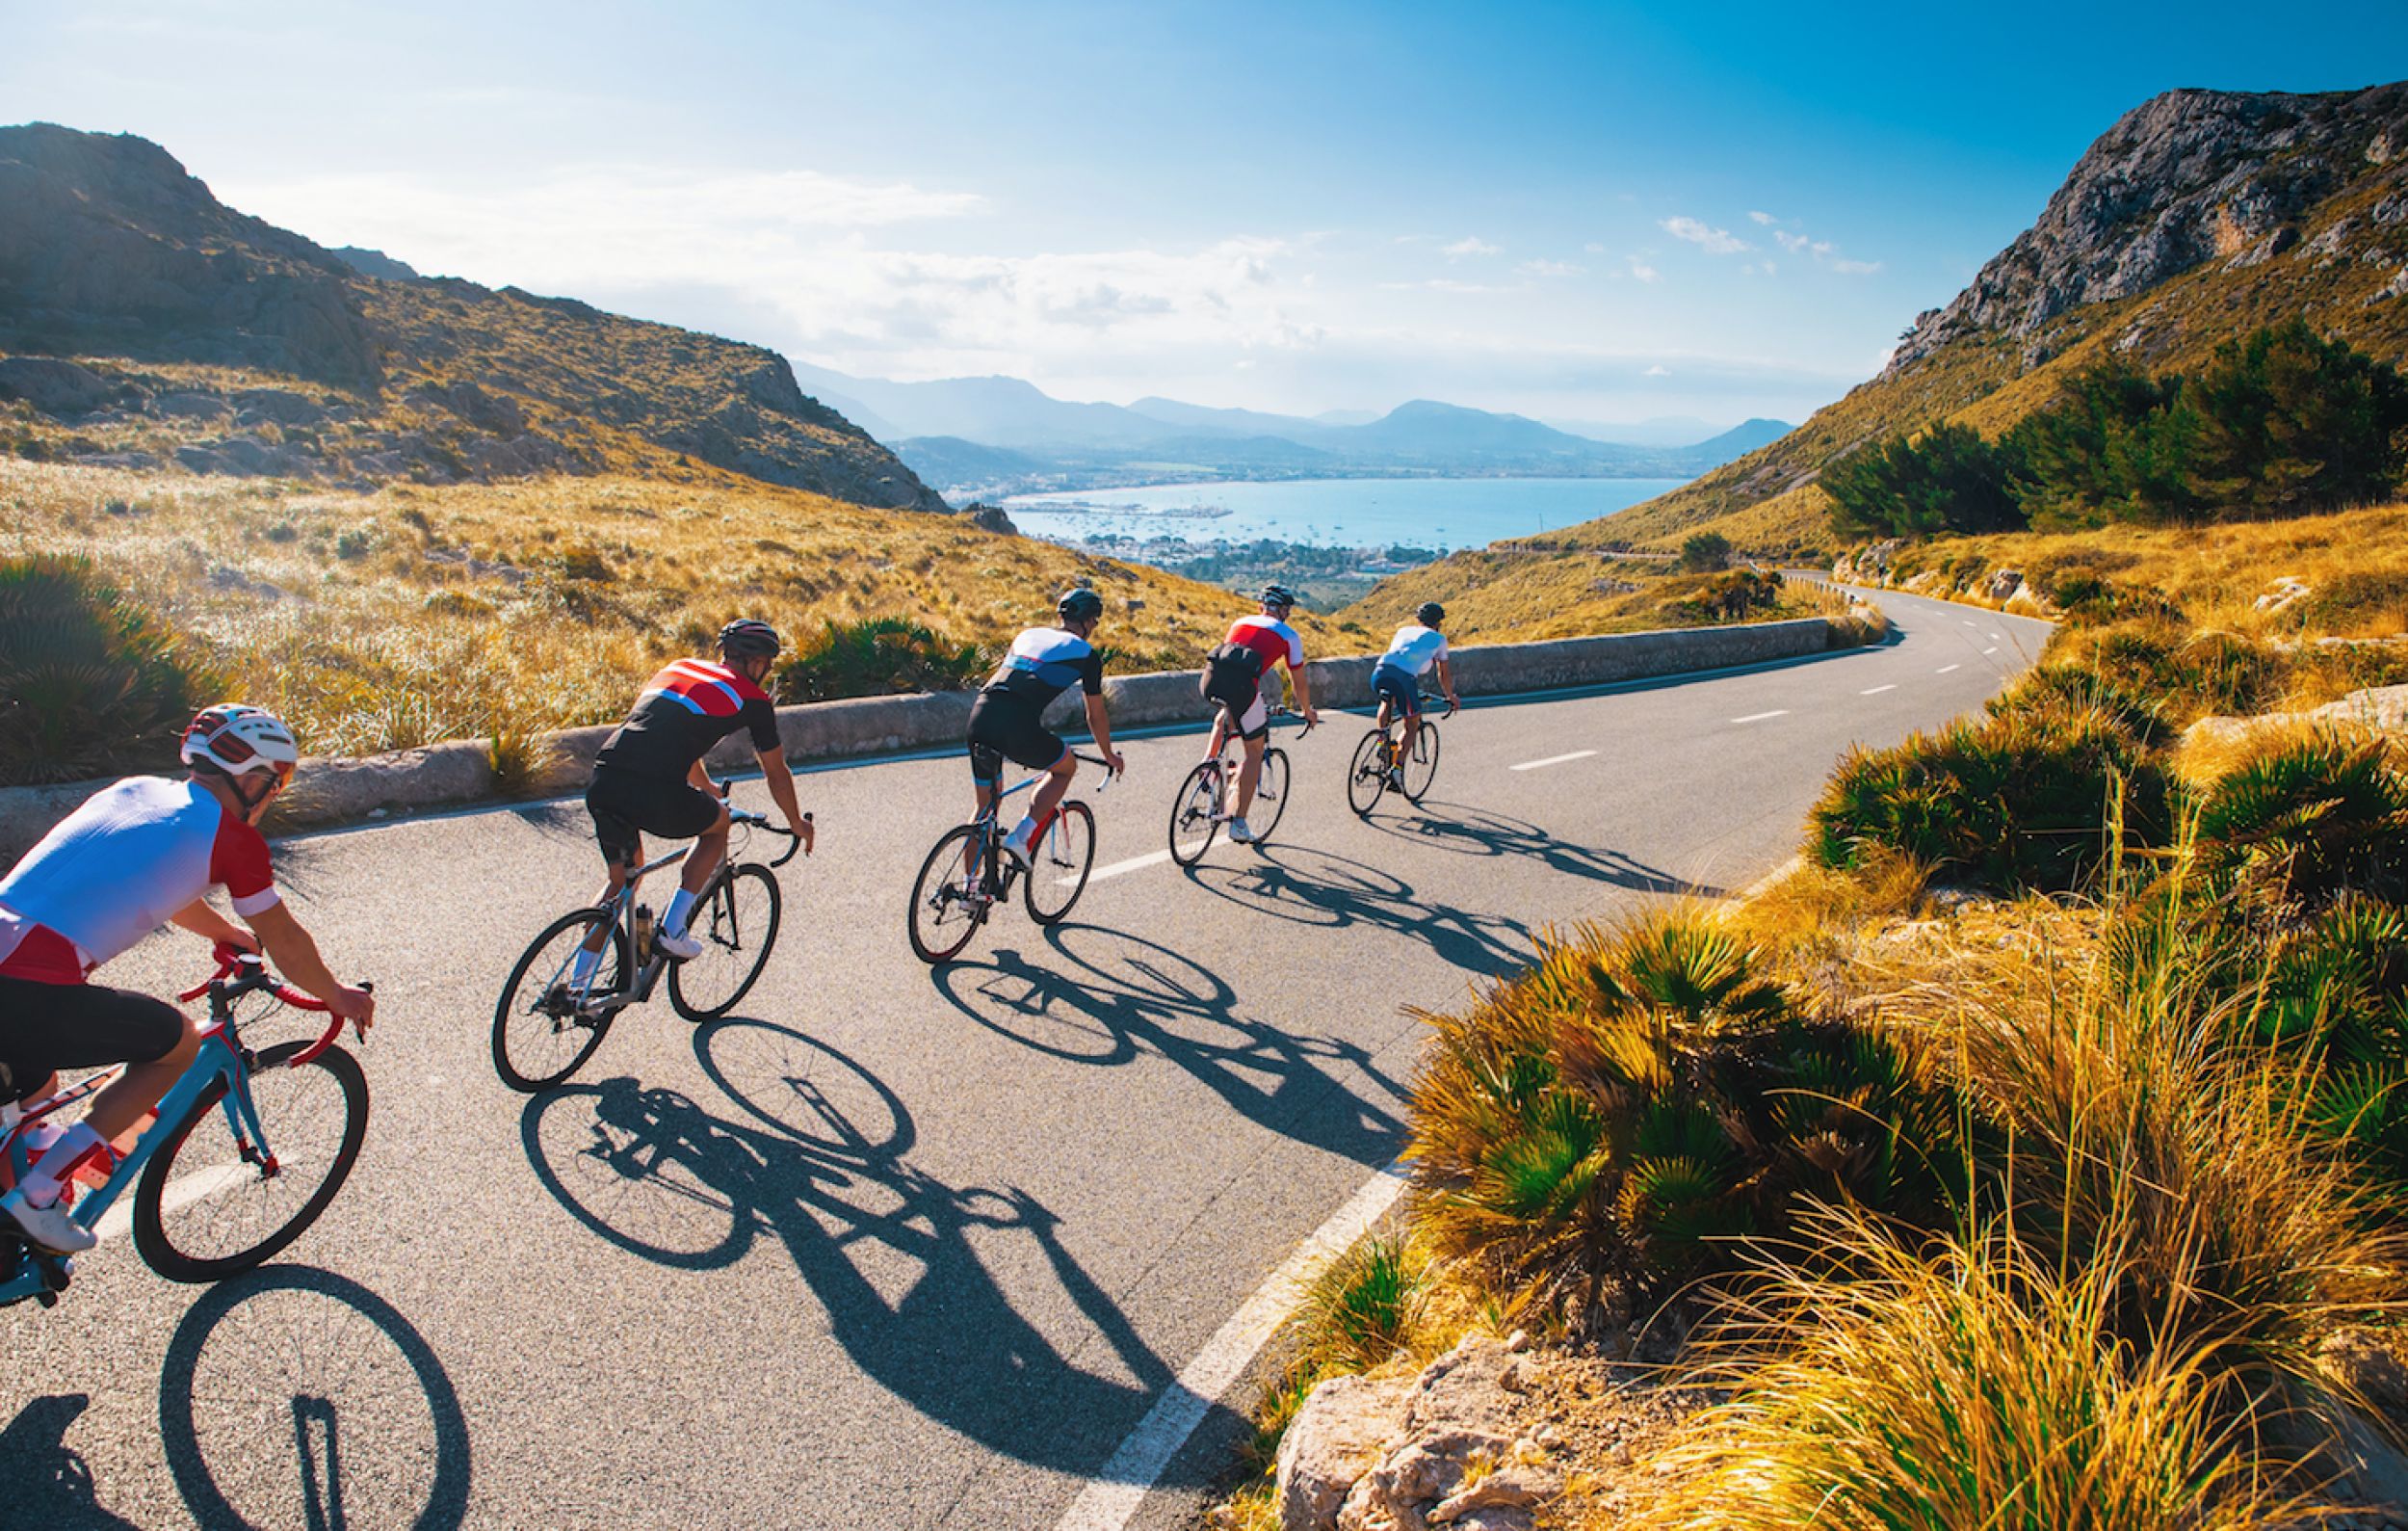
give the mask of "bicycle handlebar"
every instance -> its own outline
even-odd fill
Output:
[[[328,1024],[316,1043],[292,1059],[290,1067],[300,1067],[314,1060],[334,1044],[345,1022],[342,1016],[331,1015],[330,1006],[284,983],[268,970],[264,957],[222,941],[212,945],[217,969],[209,979],[177,996],[185,1004],[208,994],[214,1001],[226,1004],[250,992],[266,992],[292,1009],[330,1015]],[[360,989],[373,991],[373,982],[361,982]],[[364,1042],[365,1028],[360,1027],[357,1033]],[[230,986],[224,982],[229,976],[236,979]]]
[[[730,823],[751,828],[762,829],[786,837],[790,843],[784,852],[767,864],[772,868],[781,867],[793,858],[800,850],[800,836],[787,827],[772,822],[766,814],[743,810],[730,810]],[[806,824],[814,823],[814,815],[807,811],[801,816]]]

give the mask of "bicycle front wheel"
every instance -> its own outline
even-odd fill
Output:
[[[1348,797],[1350,807],[1360,816],[1368,816],[1388,785],[1387,768],[1388,745],[1386,731],[1374,726],[1366,733],[1353,753],[1348,779]]]
[[[1041,925],[1054,925],[1066,917],[1084,891],[1092,864],[1096,845],[1093,813],[1083,801],[1063,804],[1054,821],[1033,849],[1030,866],[1023,880],[1024,904],[1030,916]]]
[[[631,968],[627,937],[609,909],[594,906],[562,916],[533,939],[509,977],[496,1007],[491,1029],[491,1055],[498,1075],[507,1086],[526,1094],[556,1086],[571,1075],[601,1043],[615,1013],[597,1011],[597,1002],[618,995],[627,989]],[[575,955],[599,927],[606,934],[594,971],[583,982],[573,979]]]
[[[1289,762],[1284,751],[1274,747],[1265,751],[1248,822],[1255,842],[1259,844],[1269,837],[1284,812],[1290,784]]]
[[[980,826],[963,824],[943,835],[925,860],[913,886],[907,916],[907,931],[914,953],[930,965],[951,960],[968,945],[985,917],[992,901],[982,887],[986,865]]]
[[[344,1184],[364,1144],[370,1094],[361,1066],[347,1051],[331,1047],[303,1066],[291,1067],[314,1043],[295,1040],[265,1050],[248,1071],[250,1092],[265,1146],[229,1131],[212,1130],[207,1122],[230,1128],[222,1079],[203,1094],[147,1165],[136,1191],[132,1235],[143,1257],[163,1279],[190,1282],[215,1281],[251,1268],[285,1249],[320,1216]]]
[[[778,933],[782,899],[776,878],[763,865],[746,864],[724,869],[707,896],[695,904],[688,923],[688,933],[703,941],[703,951],[695,958],[672,963],[667,979],[672,1008],[687,1020],[698,1022],[723,1016],[747,992],[759,977]]]
[[[1434,723],[1425,719],[1420,726],[1415,743],[1402,767],[1404,793],[1409,801],[1418,805],[1430,788],[1438,766],[1440,744],[1438,728]]]
[[[1222,770],[1217,761],[1209,760],[1198,763],[1184,780],[1172,806],[1169,827],[1169,848],[1172,858],[1183,867],[1195,865],[1209,848],[1217,831],[1217,815],[1221,811]]]

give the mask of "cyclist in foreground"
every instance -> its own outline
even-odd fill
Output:
[[[1452,675],[1447,643],[1440,629],[1447,616],[1442,605],[1432,600],[1418,607],[1415,621],[1400,627],[1374,669],[1372,685],[1378,700],[1377,723],[1384,730],[1391,722],[1393,707],[1404,722],[1403,744],[1390,766],[1391,786],[1401,793],[1403,787],[1401,762],[1411,757],[1418,738],[1422,711],[1420,678],[1434,669],[1452,716],[1459,704]]]
[[[150,996],[91,984],[89,974],[168,922],[214,942],[266,954],[291,982],[364,1031],[374,1018],[373,994],[339,983],[274,884],[270,852],[256,823],[290,780],[300,756],[290,729],[264,709],[227,703],[199,712],[182,735],[185,779],[130,777],[93,795],[46,834],[0,883],[0,1124],[13,1118],[19,1103],[53,1092],[57,1070],[124,1064],[126,1070],[94,1096],[86,1116],[51,1140],[21,1182],[0,1198],[0,1223],[52,1254],[91,1249],[96,1236],[73,1221],[59,1201],[66,1176],[142,1121],[191,1065],[199,1045],[199,1030],[174,1006]],[[247,930],[226,919],[204,900],[211,887],[223,887]]]
[[[1103,660],[1089,642],[1103,615],[1103,598],[1092,590],[1081,586],[1062,593],[1058,602],[1058,626],[1027,628],[1015,638],[1000,667],[973,703],[967,738],[978,813],[984,816],[997,802],[1004,759],[1047,773],[1023,817],[1003,842],[1001,849],[1025,870],[1037,830],[1062,802],[1076,774],[1077,761],[1068,744],[1042,724],[1047,707],[1074,683],[1082,688],[1086,718],[1098,750],[1117,777],[1125,768],[1125,760],[1112,746],[1109,716],[1103,701]]]
[[[1285,587],[1271,583],[1261,594],[1261,615],[1239,618],[1222,643],[1209,654],[1202,683],[1203,696],[1219,704],[1208,755],[1218,755],[1228,728],[1236,727],[1244,752],[1227,832],[1236,843],[1249,843],[1255,838],[1245,817],[1257,791],[1270,721],[1260,681],[1275,666],[1284,666],[1299,710],[1308,727],[1319,724],[1319,715],[1311,702],[1300,636],[1288,622],[1296,598]]]
[[[722,788],[710,778],[702,761],[715,746],[741,727],[747,730],[772,799],[807,855],[813,850],[814,826],[799,810],[793,776],[782,752],[773,704],[762,687],[781,646],[775,631],[765,621],[738,618],[718,634],[719,662],[697,659],[676,660],[648,681],[631,714],[599,750],[586,800],[609,874],[601,902],[609,903],[642,860],[641,836],[645,832],[695,841],[681,867],[681,882],[653,937],[655,946],[680,962],[701,955],[702,942],[686,928],[694,901],[726,853],[731,822]],[[611,927],[599,923],[571,964],[571,981],[583,985],[597,968]]]

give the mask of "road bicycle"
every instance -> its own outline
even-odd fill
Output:
[[[370,1095],[362,1066],[336,1043],[345,1021],[333,1016],[316,1041],[289,1041],[254,1052],[238,1036],[237,1002],[257,994],[299,1011],[326,1012],[327,1006],[276,980],[257,955],[220,944],[215,977],[179,996],[184,1003],[207,995],[210,1016],[196,1057],[128,1152],[108,1148],[109,1172],[97,1188],[65,1184],[72,1220],[87,1229],[99,1229],[104,1216],[130,1184],[135,1188],[130,1229],[138,1252],[160,1277],[186,1282],[214,1281],[250,1269],[284,1250],[321,1215],[344,1184],[364,1143]],[[47,1308],[69,1284],[73,1262],[0,1232],[0,1307],[33,1298]],[[118,1066],[31,1105],[0,1140],[0,1157],[14,1183],[32,1169],[31,1128],[94,1094],[123,1071]],[[207,1128],[222,1120],[223,1136]]]
[[[1409,757],[1404,753],[1399,736],[1405,721],[1395,717],[1384,726],[1375,724],[1364,736],[1352,755],[1348,779],[1348,802],[1358,816],[1368,816],[1385,791],[1400,790],[1409,802],[1419,805],[1434,780],[1440,753],[1440,740],[1435,722],[1426,714],[1431,706],[1447,700],[1426,692],[1421,694],[1424,712]],[[1444,715],[1451,719],[1457,708],[1447,701]]]
[[[1182,867],[1194,865],[1209,848],[1219,830],[1233,816],[1224,808],[1234,792],[1239,764],[1230,758],[1231,746],[1241,744],[1235,723],[1224,706],[1219,724],[1220,748],[1194,766],[1184,780],[1172,805],[1168,832],[1171,857]],[[1255,844],[1268,840],[1283,813],[1291,780],[1287,754],[1277,747],[1266,746],[1248,825]],[[1267,710],[1272,720],[1297,716],[1291,708],[1273,707]]]
[[[731,826],[744,831],[694,900],[687,931],[703,942],[703,952],[691,960],[675,961],[655,942],[653,912],[636,897],[644,876],[682,861],[693,848],[684,845],[637,868],[610,900],[562,915],[534,938],[509,976],[494,1012],[490,1052],[503,1083],[527,1094],[563,1083],[597,1049],[617,1013],[649,999],[666,967],[669,1001],[679,1016],[697,1023],[724,1015],[748,992],[762,971],[778,933],[782,900],[773,869],[785,865],[799,850],[799,837],[761,813],[740,810],[730,813]],[[768,862],[746,860],[742,854],[753,830],[786,837],[785,852]],[[599,927],[605,932],[600,957],[584,979],[576,978],[572,963]]]
[[[1039,773],[1000,793],[975,820],[947,831],[928,856],[915,880],[906,917],[912,950],[931,966],[951,960],[967,946],[998,904],[1008,903],[1017,879],[1030,918],[1051,927],[1066,918],[1082,894],[1093,863],[1095,844],[1094,814],[1083,801],[1065,800],[1036,830],[1025,874],[1002,850],[1001,806],[1006,800],[1046,779]],[[1075,758],[1103,768],[1105,787],[1113,779],[1109,760],[1079,752]]]

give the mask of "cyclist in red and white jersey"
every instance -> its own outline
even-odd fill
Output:
[[[1319,724],[1319,715],[1311,702],[1300,637],[1288,621],[1296,597],[1284,587],[1273,583],[1263,590],[1261,615],[1239,618],[1208,658],[1201,688],[1207,699],[1220,703],[1208,754],[1218,755],[1230,726],[1237,729],[1244,751],[1228,831],[1233,842],[1249,843],[1254,837],[1245,817],[1257,790],[1269,729],[1269,712],[1262,694],[1262,676],[1284,665],[1298,707],[1308,726]]]
[[[230,703],[202,711],[187,727],[180,748],[187,778],[130,777],[93,795],[56,827],[0,882],[0,1114],[13,1115],[20,1102],[53,1091],[59,1069],[127,1064],[126,1071],[95,1095],[86,1117],[48,1144],[22,1182],[0,1198],[0,1221],[44,1250],[64,1254],[91,1248],[95,1236],[72,1221],[57,1202],[65,1176],[141,1121],[191,1065],[198,1045],[198,1030],[177,1008],[150,996],[91,984],[88,975],[163,924],[173,923],[208,940],[266,953],[290,981],[363,1029],[374,1020],[373,995],[338,982],[274,885],[269,847],[255,825],[291,778],[299,753],[289,728],[264,709]],[[218,913],[204,899],[212,887],[222,887],[248,930]]]

